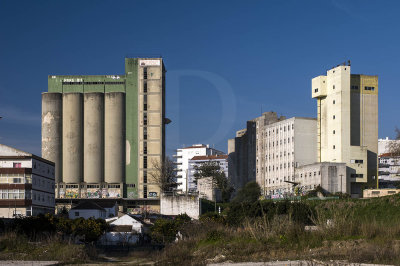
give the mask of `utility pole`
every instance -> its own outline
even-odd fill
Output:
[[[12,216],[16,217],[17,210],[16,209],[16,201],[17,197],[15,195],[14,197],[14,202],[15,204],[14,208],[15,206],[14,211],[14,215]]]

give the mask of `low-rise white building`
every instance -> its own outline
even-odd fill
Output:
[[[49,213],[54,214],[55,206],[55,195],[54,191],[55,185],[55,164],[38,156],[1,144],[0,145],[0,217],[9,218],[17,216],[34,216],[41,214]]]
[[[295,169],[295,180],[292,184],[298,187],[299,193],[303,195],[319,186],[327,192],[331,193],[335,193],[339,192],[344,193],[349,193],[350,189],[350,183],[348,178],[346,174],[347,168],[345,163],[323,162],[321,163],[317,163],[306,165],[300,166]]]
[[[142,236],[143,239],[143,233],[147,233],[147,228],[144,223],[127,214],[120,217],[116,217],[105,220],[111,227],[110,231],[105,233],[100,239],[99,242],[104,245],[128,245],[137,244],[140,240]]]
[[[96,219],[106,219],[107,217],[107,211],[102,207],[92,201],[84,201],[77,205],[78,206],[72,207],[69,211],[69,218],[72,219],[82,218],[87,219],[91,218]]]
[[[224,154],[223,152],[209,147],[209,145],[201,144],[195,144],[188,147],[177,149],[177,154],[173,156],[176,158],[177,172],[177,179],[178,185],[177,189],[183,192],[188,192],[188,178],[189,161],[195,156],[217,155]]]

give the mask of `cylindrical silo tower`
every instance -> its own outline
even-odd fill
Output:
[[[61,178],[62,170],[62,93],[42,93],[42,157],[46,159],[55,163],[55,183],[62,182]]]
[[[105,94],[105,136],[104,141],[105,151],[104,174],[105,182],[110,183],[120,183],[124,182],[125,170],[125,93],[119,92],[110,92]]]
[[[63,182],[68,183],[79,183],[83,181],[83,106],[82,93],[63,93],[63,120],[62,124],[63,128],[63,155],[62,153],[63,161]]]
[[[104,135],[104,94],[99,92],[95,92],[91,93],[84,93],[83,99],[84,103],[84,142],[83,158],[84,160],[84,182],[91,183],[99,183],[104,182],[104,141],[103,143]]]

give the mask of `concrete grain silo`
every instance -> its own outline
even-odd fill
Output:
[[[62,154],[63,160],[62,166],[63,170],[63,182],[77,184],[83,181],[83,108],[82,93],[63,93],[63,116],[62,131],[63,150]]]
[[[84,182],[89,183],[99,183],[104,182],[104,144],[103,140],[104,136],[104,94],[99,92],[83,93],[84,111],[84,116],[83,120],[84,128],[83,152],[84,170]]]
[[[124,209],[142,207],[144,202],[147,210],[159,211],[160,193],[160,186],[154,183],[150,176],[155,171],[152,166],[152,160],[163,161],[165,154],[165,125],[169,120],[165,118],[165,67],[162,58],[125,58],[125,73],[109,75],[48,75],[48,92],[42,95],[42,157],[56,163],[56,204],[60,207],[67,203],[74,204],[87,199],[95,201],[112,201],[116,199]]]
[[[125,93],[119,92],[110,92],[105,94],[105,135],[104,139],[105,155],[104,171],[105,175],[104,181],[108,183],[120,183],[124,182],[125,170],[125,97]]]
[[[62,93],[42,93],[42,157],[47,159],[55,163],[55,183],[61,182],[62,164]]]

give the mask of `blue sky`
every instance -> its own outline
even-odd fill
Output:
[[[337,0],[253,1],[164,1],[0,1],[0,116],[4,117],[0,122],[0,143],[14,146],[40,155],[41,135],[41,92],[47,91],[47,76],[51,74],[124,74],[124,57],[131,55],[162,54],[167,68],[167,116],[174,122],[167,126],[167,153],[171,154],[178,147],[195,143],[208,143],[222,150],[227,151],[227,139],[235,136],[235,131],[245,127],[245,122],[259,115],[261,111],[275,111],[282,115],[316,117],[316,102],[311,97],[311,78],[324,73],[328,69],[348,59],[352,60],[352,73],[379,75],[379,137],[394,137],[394,126],[400,127],[400,91],[397,79],[400,75],[400,1]]]

